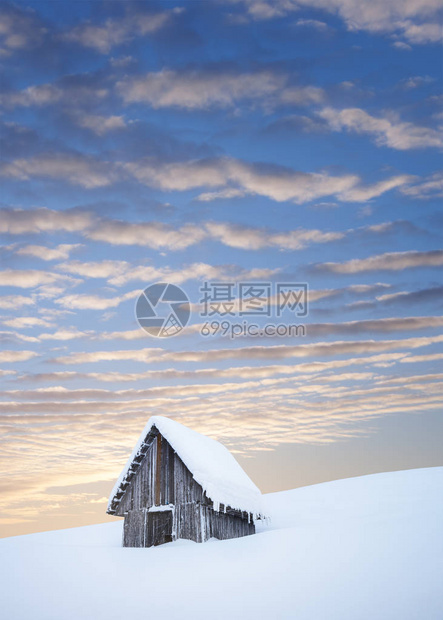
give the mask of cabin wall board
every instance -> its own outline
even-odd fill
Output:
[[[123,543],[123,547],[141,547],[145,546],[144,534],[145,526],[145,512],[138,510],[130,510],[125,516],[124,524]]]
[[[211,537],[221,539],[235,538],[250,535],[255,533],[255,527],[254,522],[250,523],[249,520],[238,516],[216,512],[211,510],[210,515],[211,533]]]

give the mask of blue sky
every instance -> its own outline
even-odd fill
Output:
[[[285,0],[228,0],[216,2],[21,2],[2,5],[0,22],[1,104],[0,313],[2,343],[0,421],[6,447],[2,460],[8,475],[2,498],[3,535],[104,520],[105,497],[150,414],[168,415],[228,444],[263,491],[270,491],[340,477],[391,469],[441,464],[442,279],[442,109],[440,36],[441,2]],[[202,282],[308,282],[310,293],[305,338],[202,337],[198,331],[205,320],[197,313]],[[174,338],[153,339],[138,328],[133,310],[137,296],[147,285],[161,281],[179,284],[194,304],[190,326]],[[281,321],[293,324],[294,317],[286,314]]]

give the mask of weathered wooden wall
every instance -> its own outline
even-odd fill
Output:
[[[125,493],[122,498],[115,514],[122,517],[128,510],[138,510],[158,505],[175,504],[175,461],[177,456],[171,446],[159,433],[152,443]]]
[[[164,543],[170,539],[183,538],[201,542],[205,541],[212,537],[222,539],[239,537],[255,533],[255,527],[251,515],[228,509],[226,513],[214,511],[212,501],[207,498],[201,486],[196,482],[183,462],[164,438],[158,432],[156,436],[151,438],[151,443],[145,455],[118,505],[115,515],[125,517],[123,545],[130,547],[140,547]],[[173,511],[148,512],[152,506],[174,505]]]

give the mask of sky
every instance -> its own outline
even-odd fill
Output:
[[[150,415],[166,415],[226,444],[263,493],[374,472],[443,465],[442,373],[443,355],[442,145],[441,0],[225,0],[184,2],[3,2],[0,8],[1,115],[0,276],[0,411],[1,453],[0,534],[5,536],[106,521],[106,499]],[[161,282],[178,285],[190,299],[190,323],[175,336],[155,338],[139,327],[135,314],[135,302],[146,287]],[[278,317],[278,284],[307,286],[307,304],[284,308]],[[205,314],[201,289],[229,291],[230,314]],[[303,331],[279,336],[263,334],[266,325],[302,325]],[[256,314],[239,314],[246,289],[255,290]],[[260,333],[230,336],[231,324],[258,324]]]

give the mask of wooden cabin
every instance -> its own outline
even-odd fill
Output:
[[[255,520],[263,516],[260,492],[225,446],[182,425],[165,417],[155,416],[150,419],[112,491],[107,510],[108,514],[124,517],[123,547],[148,547],[165,543],[181,538],[203,543],[211,538],[226,539],[255,534]]]

